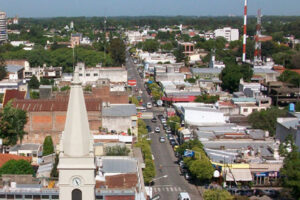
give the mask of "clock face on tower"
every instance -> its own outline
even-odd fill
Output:
[[[77,177],[76,177],[72,179],[72,182],[73,186],[78,187],[81,185],[81,179]]]

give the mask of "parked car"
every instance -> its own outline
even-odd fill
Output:
[[[150,102],[147,103],[147,108],[150,109],[152,108],[152,103]]]
[[[167,124],[163,124],[163,129],[166,130],[168,129],[168,125]]]
[[[155,130],[156,133],[160,133],[160,128],[158,127],[156,127]]]
[[[151,122],[156,123],[157,122],[157,118],[155,117],[154,116],[151,120]]]
[[[166,141],[165,138],[166,137],[160,136],[159,139],[160,142],[163,143]]]
[[[190,174],[187,172],[185,174],[184,172],[184,177],[186,180],[190,180],[192,178]]]
[[[146,127],[149,133],[150,132],[152,131],[152,130],[150,126],[148,124]]]
[[[166,130],[167,135],[168,134],[171,134],[172,133],[171,128],[168,127]]]

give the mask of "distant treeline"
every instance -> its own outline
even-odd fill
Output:
[[[242,32],[243,19],[241,16],[235,17],[204,17],[182,16],[171,17],[155,16],[146,16],[144,17],[108,17],[106,20],[106,25],[107,29],[122,27],[128,29],[132,29],[136,27],[149,26],[154,29],[157,29],[166,26],[170,26],[182,24],[205,31],[215,29],[220,27],[229,26],[235,28],[239,28]],[[29,27],[32,25],[36,25],[42,28],[51,28],[60,29],[69,24],[72,20],[75,25],[75,31],[81,31],[83,32],[88,29],[104,29],[104,17],[58,17],[54,18],[20,18],[20,25],[15,25],[10,28],[20,28]],[[262,20],[263,30],[267,35],[276,32],[283,32],[286,34],[292,34],[299,38],[300,38],[300,16],[263,16]],[[255,35],[256,25],[256,16],[248,16],[248,35]]]

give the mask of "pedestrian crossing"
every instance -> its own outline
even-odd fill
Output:
[[[161,185],[163,186],[154,186],[152,187],[154,195],[155,193],[166,192],[186,192],[186,190],[182,190],[181,187],[177,186],[173,186],[169,185],[165,186]]]

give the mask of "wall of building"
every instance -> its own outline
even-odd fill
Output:
[[[102,127],[108,129],[108,131],[112,130],[116,130],[118,132],[123,132],[121,131],[127,132],[128,128],[131,128],[132,123],[131,118],[132,117],[102,117]]]
[[[28,134],[23,138],[23,143],[38,143],[42,144],[46,136],[51,135],[53,140],[54,144],[58,144],[59,142],[60,136],[63,130],[64,130],[66,117],[66,112],[60,112],[27,112],[28,117],[28,121],[24,129]],[[89,123],[91,131],[97,131],[101,125],[101,113],[96,111],[89,111],[88,114]]]

